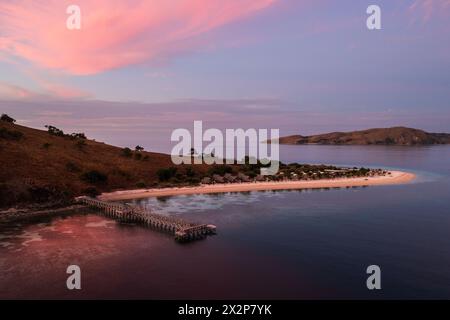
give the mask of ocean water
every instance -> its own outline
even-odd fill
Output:
[[[419,176],[415,182],[405,185],[306,191],[278,191],[168,197],[133,201],[167,215],[174,215],[190,220],[215,224],[219,233],[205,240],[182,245],[176,243],[171,236],[130,224],[121,224],[89,212],[31,222],[0,226],[0,298],[109,298],[194,299],[198,298],[359,299],[450,298],[450,146],[416,147],[350,146],[282,146],[281,153],[283,162],[318,163],[396,168],[414,172]],[[66,287],[66,267],[73,264],[80,265],[82,290],[69,291]],[[381,267],[381,290],[369,291],[366,286],[366,267],[374,264]]]

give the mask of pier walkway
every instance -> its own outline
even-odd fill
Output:
[[[135,223],[150,227],[154,229],[172,234],[175,236],[175,240],[182,242],[192,241],[205,238],[209,235],[216,234],[216,226],[208,224],[200,224],[192,223],[176,218],[153,213],[146,209],[119,203],[115,203],[103,201],[93,198],[84,196],[76,198],[76,202],[84,204],[92,208],[102,211],[106,216],[125,222]]]

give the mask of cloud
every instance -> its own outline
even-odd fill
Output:
[[[429,22],[432,18],[437,16],[442,17],[448,17],[450,10],[450,0],[415,0],[411,5],[408,10],[412,16],[414,21],[415,22],[419,20],[423,23]]]
[[[45,83],[43,92],[39,92],[27,89],[17,85],[9,84],[4,82],[0,82],[0,98],[3,100],[9,100],[44,101],[64,99],[64,100],[79,99],[84,99],[92,97],[90,94],[79,89],[59,84]]]
[[[82,20],[82,30],[67,30],[66,25],[68,2],[59,0],[12,0],[0,2],[0,54],[22,58],[42,68],[54,69],[77,75],[92,74],[133,64],[163,60],[169,56],[187,50],[191,50],[201,45],[195,38],[219,27],[268,7],[277,0],[176,0],[172,1],[156,0],[77,0],[77,5],[81,8]]]
[[[36,96],[33,92],[19,86],[14,85],[1,82],[0,83],[0,96],[4,99],[27,99],[32,98]]]
[[[92,96],[91,94],[77,88],[59,84],[45,83],[44,87],[49,96],[64,99],[80,99],[91,98]]]

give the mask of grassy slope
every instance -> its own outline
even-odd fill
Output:
[[[51,189],[54,194],[53,198],[58,198],[64,195],[72,196],[81,194],[86,188],[94,186],[100,191],[107,191],[126,188],[136,188],[138,182],[143,182],[148,186],[154,185],[158,180],[156,173],[158,169],[172,166],[170,156],[156,153],[142,152],[142,157],[148,156],[148,160],[139,160],[123,156],[121,148],[85,139],[86,145],[82,147],[77,146],[77,141],[69,138],[53,136],[44,131],[29,128],[0,121],[0,128],[19,131],[24,135],[18,141],[0,138],[0,207],[18,202],[32,202],[32,199],[27,199],[27,191],[30,187]],[[91,170],[96,170],[108,176],[107,183],[92,184],[81,179],[82,174]],[[195,171],[206,171],[204,167],[196,165]],[[67,169],[68,162],[80,170]],[[178,172],[183,173],[184,168],[178,168]],[[46,143],[51,145],[47,148],[43,147]]]

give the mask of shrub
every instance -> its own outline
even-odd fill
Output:
[[[16,120],[10,117],[6,114],[2,114],[0,118],[1,121],[4,121],[10,123],[15,123],[16,121]]]
[[[191,177],[191,178],[195,176],[196,174],[195,170],[191,167],[187,167],[186,170],[186,176]]]
[[[195,177],[188,179],[188,183],[195,185],[196,185],[200,184],[201,180],[199,178]]]
[[[141,188],[142,189],[147,187],[147,184],[143,181],[139,181],[136,185],[137,188]]]
[[[50,148],[51,144],[49,143],[45,143],[42,145],[42,149],[43,148],[47,150]]]
[[[80,150],[81,150],[87,145],[85,141],[86,140],[78,140],[76,143],[76,147]]]
[[[172,168],[160,169],[157,172],[158,177],[160,181],[167,181],[174,177],[176,175],[177,169],[178,168],[170,167]]]
[[[131,157],[133,153],[131,149],[127,147],[125,148],[123,148],[122,151],[122,155],[126,157]]]
[[[72,133],[70,136],[71,138],[76,139],[81,139],[86,140],[87,138],[85,134],[83,133]]]
[[[48,132],[50,135],[59,136],[65,136],[64,132],[62,131],[64,130],[62,130],[50,125],[46,125],[45,128],[47,128]]]
[[[125,178],[126,180],[130,180],[132,177],[131,173],[120,169],[118,168],[113,168],[111,172],[112,175],[118,176],[122,178]]]
[[[1,139],[12,140],[19,140],[23,137],[23,133],[19,131],[13,130],[9,130],[5,128],[0,128],[0,137]]]
[[[135,156],[136,161],[137,160],[141,160],[142,158],[142,154],[140,153],[136,153]]]
[[[209,174],[212,175],[216,174],[219,175],[223,175],[227,173],[232,173],[232,167],[227,165],[221,165],[217,166],[214,166],[209,169]]]
[[[92,197],[96,197],[101,194],[97,188],[93,186],[89,186],[91,187],[88,187],[82,191],[82,194]]]
[[[107,175],[104,174],[96,170],[92,170],[87,172],[86,172],[81,176],[82,180],[93,184],[97,184],[106,183],[107,181]]]
[[[135,147],[135,151],[139,152],[144,150],[144,148],[142,146],[138,145]]]

